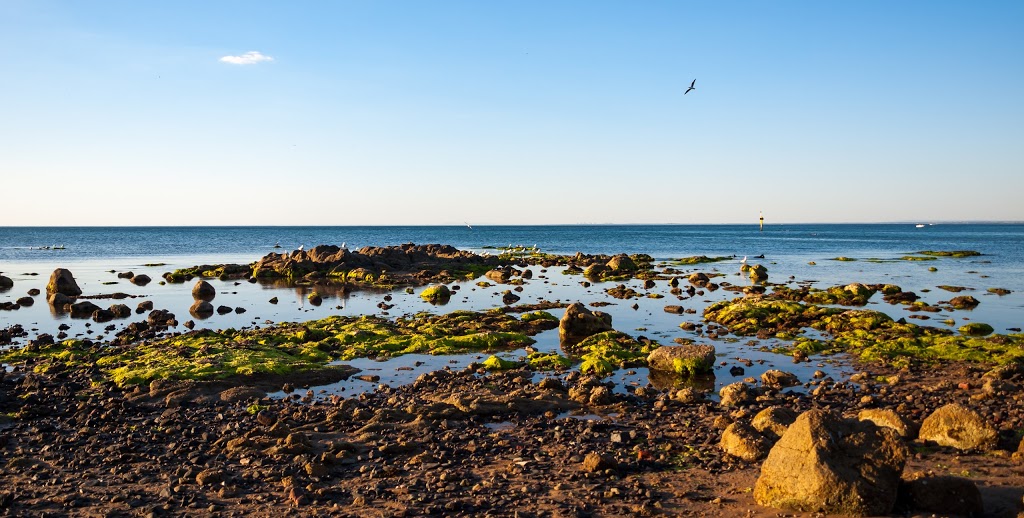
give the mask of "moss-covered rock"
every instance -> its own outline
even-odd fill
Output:
[[[447,303],[451,297],[451,290],[445,285],[434,285],[425,289],[420,293],[420,297],[429,302],[437,304]]]
[[[992,326],[986,323],[972,322],[962,326],[958,329],[961,334],[968,336],[986,336],[991,334],[995,331]]]

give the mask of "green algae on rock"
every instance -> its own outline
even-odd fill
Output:
[[[535,328],[514,317],[498,312],[476,313],[467,311],[440,315],[422,314],[393,321],[374,316],[352,317],[335,316],[303,323],[287,323],[252,331],[198,331],[127,346],[101,345],[86,341],[72,340],[48,346],[32,345],[0,353],[0,362],[27,362],[39,370],[95,367],[99,381],[108,380],[120,385],[147,383],[154,379],[184,379],[205,380],[260,375],[285,375],[304,371],[332,369],[329,363],[363,357],[385,358],[409,353],[442,354],[501,351],[521,348],[535,341],[526,334],[535,332]]]
[[[727,257],[723,256],[719,257],[710,257],[702,255],[700,256],[693,256],[671,260],[669,262],[670,264],[683,266],[687,265],[691,265],[711,263],[733,260],[733,257]]]
[[[926,251],[921,251],[915,252],[916,254],[937,257],[948,257],[959,258],[979,256],[983,255],[979,252],[970,250],[940,251],[924,250]]]
[[[622,366],[635,365],[645,365],[645,359],[651,351],[660,346],[655,342],[642,342],[624,333],[617,331],[607,331],[590,336],[574,346],[570,353],[579,356],[582,361],[580,371],[584,373],[591,373],[603,376],[610,374]]]

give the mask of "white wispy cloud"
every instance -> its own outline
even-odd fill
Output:
[[[257,64],[263,62],[274,61],[273,57],[265,55],[258,51],[250,51],[237,56],[230,55],[221,57],[219,61],[226,63],[238,65],[248,65]]]

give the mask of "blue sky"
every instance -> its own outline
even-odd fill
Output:
[[[0,0],[0,160],[6,225],[286,225],[630,223],[726,223],[754,221],[760,209],[773,222],[1024,220],[1024,2],[781,2],[588,1],[501,2],[187,2]],[[250,51],[266,58],[250,65],[227,62]],[[697,90],[682,95],[695,77]]]

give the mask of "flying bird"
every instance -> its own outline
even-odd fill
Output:
[[[684,93],[684,95],[688,93],[690,91],[695,89],[694,85],[695,83],[695,78],[691,83],[691,84],[688,88]]]

